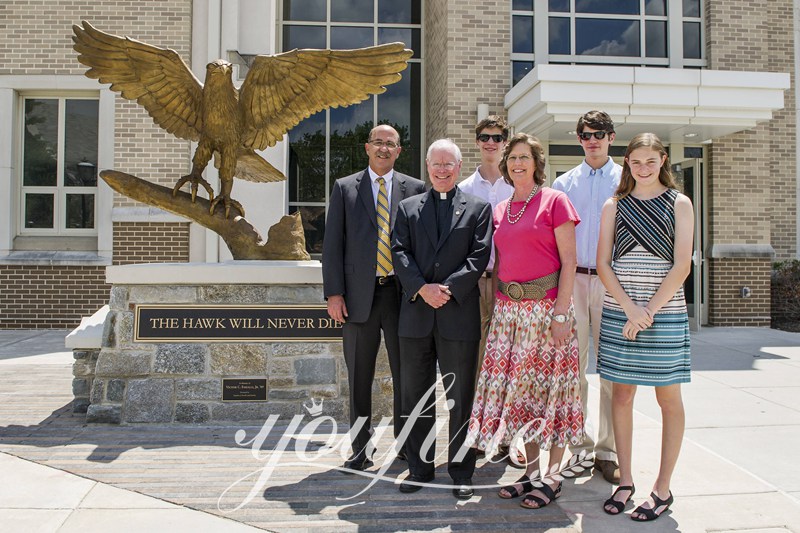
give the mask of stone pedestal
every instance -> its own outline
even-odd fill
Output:
[[[275,342],[142,343],[134,341],[134,312],[136,304],[206,305],[323,304],[320,262],[233,261],[219,264],[158,264],[115,266],[107,268],[107,279],[113,286],[103,328],[101,349],[86,349],[73,342],[75,357],[75,411],[86,410],[88,423],[219,423],[232,421],[262,423],[272,413],[284,418],[307,413],[303,406],[324,400],[322,414],[347,423],[349,408],[349,391],[341,341]],[[267,401],[241,402],[222,401],[223,381],[227,378],[267,378]],[[383,416],[391,416],[392,386],[386,354],[382,348],[373,390],[375,422]]]

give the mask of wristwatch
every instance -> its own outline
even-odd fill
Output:
[[[552,316],[552,318],[555,322],[562,323],[566,323],[568,320],[568,316],[564,314],[556,314]]]

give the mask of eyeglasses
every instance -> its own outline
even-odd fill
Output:
[[[505,141],[505,137],[500,134],[478,134],[476,138],[481,142],[487,142],[491,139],[496,143],[500,143]]]
[[[508,164],[509,163],[515,163],[519,162],[524,164],[530,162],[534,159],[532,157],[527,155],[515,156],[511,155],[513,156],[508,156],[506,160]]]
[[[372,145],[372,146],[379,149],[385,147],[390,150],[397,149],[400,145],[392,141],[384,141],[376,139],[377,140],[371,140],[367,142]]]
[[[599,140],[603,139],[608,134],[613,132],[602,131],[588,132],[585,131],[577,134],[580,139],[585,141],[590,140],[593,136]]]
[[[447,162],[445,163],[429,163],[431,167],[435,169],[436,170],[444,169],[449,170],[453,170],[455,167],[457,163],[453,162]]]

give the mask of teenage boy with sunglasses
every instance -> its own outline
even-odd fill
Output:
[[[478,122],[475,128],[476,144],[480,152],[481,163],[473,174],[457,185],[464,192],[474,195],[491,204],[492,213],[499,203],[510,197],[515,189],[504,180],[499,168],[499,163],[508,138],[509,127],[503,116],[491,115]],[[494,304],[495,296],[492,290],[492,271],[494,263],[494,246],[492,246],[489,263],[486,270],[479,280],[481,321],[481,338],[479,348],[478,371],[482,363],[486,340],[491,321]]]
[[[576,226],[577,265],[573,296],[579,345],[581,394],[585,420],[591,420],[587,411],[588,385],[587,378],[589,334],[591,333],[596,357],[599,341],[600,325],[605,289],[596,271],[596,258],[602,207],[606,200],[614,195],[620,180],[622,168],[609,157],[609,149],[615,138],[614,125],[609,115],[602,111],[592,110],[579,118],[576,129],[578,142],[584,150],[585,158],[581,164],[556,179],[551,186],[555,189],[565,192],[578,212],[582,224]],[[588,457],[594,456],[595,469],[600,471],[609,483],[619,483],[619,470],[613,433],[611,400],[613,384],[600,377],[600,409],[598,439],[594,442],[591,428],[587,426],[586,437],[581,445],[569,447],[574,455],[585,451]]]

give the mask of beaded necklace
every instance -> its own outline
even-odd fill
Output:
[[[507,221],[511,224],[516,224],[522,217],[528,205],[531,200],[539,190],[539,185],[537,184],[529,195],[525,201],[523,206],[520,211],[512,215],[511,210],[511,205],[513,198],[509,198],[507,204],[506,213]]]

